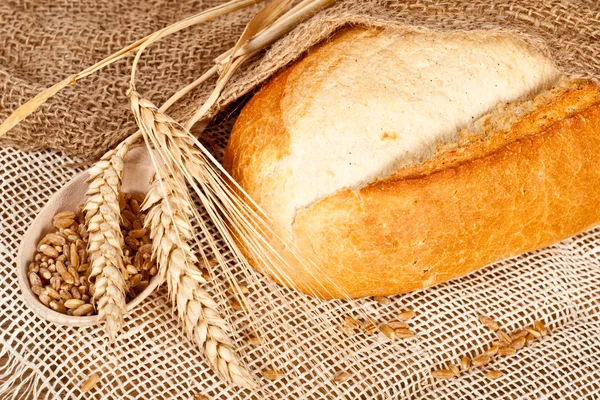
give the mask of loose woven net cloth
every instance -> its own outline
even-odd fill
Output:
[[[81,169],[68,166],[73,160],[60,153],[41,152],[27,153],[5,148],[0,150],[0,244],[0,314],[1,376],[0,397],[10,398],[10,387],[25,394],[25,398],[74,399],[192,399],[194,395],[203,394],[211,399],[281,398],[300,399],[393,399],[400,398],[423,399],[600,399],[600,227],[551,247],[492,265],[470,275],[420,292],[393,297],[391,304],[385,306],[371,300],[319,302],[289,290],[284,290],[284,299],[261,308],[266,302],[250,302],[256,313],[267,322],[270,314],[284,315],[295,330],[300,342],[290,343],[277,337],[267,338],[273,348],[270,357],[283,363],[282,370],[293,372],[278,381],[261,381],[263,387],[255,393],[225,385],[209,369],[194,344],[183,335],[164,288],[158,290],[127,317],[124,331],[113,346],[104,342],[102,328],[73,328],[58,326],[41,319],[30,311],[20,296],[14,262],[20,237],[49,197]],[[381,334],[365,338],[356,352],[363,370],[344,383],[331,383],[331,376],[341,368],[339,348],[331,343],[331,335],[320,333],[301,310],[308,304],[323,315],[349,315],[362,306],[379,322],[392,320],[400,310],[413,309],[416,315],[410,324],[416,337],[389,341]],[[495,339],[495,334],[477,322],[479,313],[493,317],[509,332],[531,325],[535,319],[543,320],[551,333],[512,356],[494,360],[490,365],[463,373],[459,380],[434,381],[430,374],[432,369],[446,368],[448,363],[458,364],[461,357],[480,355]],[[216,296],[233,327],[239,352],[252,371],[259,372],[266,364],[262,352],[243,340],[249,319],[228,306],[226,297]],[[208,131],[206,141],[219,157],[231,124],[226,123]],[[82,394],[79,387],[91,373],[100,373],[101,380],[94,392]],[[483,374],[493,369],[503,370],[504,374],[500,380],[488,381]],[[210,285],[214,288],[226,279],[216,269]],[[237,280],[244,282],[243,272],[232,265]],[[283,357],[300,349],[305,357]],[[231,260],[228,250],[223,246],[226,259]]]

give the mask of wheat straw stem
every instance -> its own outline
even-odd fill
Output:
[[[105,330],[111,340],[115,339],[123,324],[123,317],[126,312],[126,283],[123,270],[123,238],[120,227],[120,217],[119,196],[123,173],[123,160],[129,149],[129,142],[126,141],[108,153],[89,169],[87,199],[84,209],[86,213],[86,226],[89,233],[88,248],[91,267],[90,278],[95,278],[94,285],[94,299],[99,321],[105,321]]]
[[[15,110],[0,126],[0,138],[15,126],[36,110],[49,99],[61,90],[70,85],[74,84],[79,80],[133,53],[150,38],[158,34],[158,37],[164,37],[199,23],[230,13],[257,3],[263,0],[232,0],[232,1],[212,8],[177,22],[141,39],[112,54],[99,62],[77,73],[70,76],[41,92]]]
[[[234,58],[240,57],[245,55],[254,53],[276,41],[280,37],[288,33],[301,22],[325,8],[333,4],[337,0],[305,0],[295,6],[276,21],[269,27],[251,39],[243,46],[233,53],[233,49],[228,50],[217,58],[217,62],[221,64],[225,63],[231,58],[231,54],[235,54]]]
[[[205,282],[195,265],[197,260],[189,245],[193,235],[189,216],[192,212],[192,206],[183,177],[167,164],[160,166],[151,153],[157,171],[155,182],[144,206],[148,211],[148,218],[150,225],[150,234],[153,239],[154,255],[158,262],[161,276],[166,280],[173,303],[177,305],[179,317],[185,330],[205,355],[212,369],[225,380],[247,388],[254,388],[256,384],[251,375],[240,363],[232,348],[231,342],[228,336],[229,328],[217,309],[217,305],[208,293],[199,285]],[[132,90],[129,94],[134,115],[148,144],[148,136],[157,130],[165,130],[153,119],[153,113],[144,105],[144,101]]]
[[[230,64],[228,69],[223,71],[213,91],[209,97],[185,124],[186,129],[191,129],[195,123],[205,117],[208,111],[217,101],[224,87],[240,65],[253,55],[247,55],[236,59]]]
[[[240,222],[250,224],[250,230],[238,230],[253,237],[259,234],[252,230],[252,220],[248,220],[245,215],[235,213],[235,205],[228,202],[238,198],[231,192],[222,192],[222,182],[215,181],[213,177],[219,175],[193,146],[192,136],[177,124],[166,116],[162,114],[148,102],[144,100],[144,105],[154,113],[152,119],[157,126],[161,124],[162,128],[155,128],[150,131],[154,133],[153,146],[163,153],[168,163],[174,163],[184,174],[189,183],[196,181],[202,186],[201,190],[197,185],[192,185],[209,215],[232,250],[235,258],[244,268],[244,272],[251,270],[246,261],[242,256],[231,236],[221,214],[234,213],[233,219],[228,219],[232,224],[236,224],[235,217],[239,217]],[[331,322],[318,315],[307,306],[307,315],[315,320],[315,325],[319,329],[326,329],[335,337],[338,332],[331,326]],[[252,251],[257,255],[260,263],[276,269],[276,263],[272,257],[274,251],[267,242],[265,247],[271,250],[265,252],[263,247],[259,246],[262,251]],[[301,346],[302,340],[295,333],[294,329],[284,321],[277,321],[284,324],[287,328],[286,332]],[[201,223],[200,226],[207,239],[218,256],[217,244],[212,239],[211,234]],[[291,309],[293,309],[277,285],[270,285],[275,287],[275,292],[281,294],[279,299]],[[355,366],[360,363],[348,363],[356,373],[360,372]],[[292,285],[290,279],[282,272],[283,280],[288,279],[288,284]],[[229,271],[225,270],[229,279],[234,281]],[[248,314],[252,319],[256,318],[250,309]],[[349,350],[341,346],[344,350],[339,354],[345,354]],[[295,356],[301,358],[305,354],[296,354]],[[351,354],[348,358],[356,359],[355,355]],[[202,222],[200,216],[195,217]]]
[[[155,124],[161,126],[166,129],[154,129],[149,136],[153,145],[165,160],[167,160],[166,164],[171,164],[175,163],[180,169],[185,160],[192,162],[201,162],[201,159],[194,158],[194,155],[199,153],[185,140],[187,135],[178,129],[178,125],[154,108],[151,108],[156,114],[154,118]],[[213,252],[223,266],[224,262],[218,246],[197,210],[192,206],[193,213],[198,222],[202,233],[207,240]],[[267,333],[262,328],[259,321],[254,314],[251,308],[247,307],[247,311],[252,321],[256,322],[260,331],[261,337],[267,337]],[[297,371],[294,362],[306,355],[301,353],[294,356],[294,360],[289,359],[289,364],[297,373],[295,380],[300,375],[300,371]],[[235,280],[229,271],[225,269],[229,283],[235,282]],[[264,354],[271,354],[275,350],[271,343],[266,343],[264,351],[271,347],[271,353]],[[201,250],[202,246],[197,239],[197,235],[193,236]],[[277,322],[283,322],[287,325],[286,321],[274,321],[274,326],[278,326]],[[202,194],[201,196],[204,204],[211,208],[206,202]],[[187,188],[183,188],[181,193],[187,193]],[[295,333],[290,326],[288,332]],[[282,288],[275,286],[276,292]],[[268,319],[273,319],[273,315],[269,315]],[[206,259],[203,251],[202,254],[203,259]],[[167,127],[172,128],[167,132]],[[283,356],[288,358],[288,353]],[[213,220],[216,217],[210,216]],[[182,174],[178,170],[177,174]],[[186,176],[188,180],[191,177]],[[267,292],[264,296],[268,296]],[[288,301],[284,297],[283,300]]]
[[[202,158],[198,158],[199,153],[186,139],[187,133],[181,131],[179,125],[161,113],[154,107],[147,103],[148,108],[155,113],[153,119],[156,126],[160,125],[163,129],[154,129],[148,131],[152,144],[166,161],[166,164],[174,164],[181,169],[184,163],[182,159],[187,160],[193,164],[195,162],[202,162]],[[222,265],[225,265],[218,245],[196,209],[192,207],[194,215],[198,222],[202,233],[207,240],[214,254]],[[267,332],[264,331],[263,327],[251,308],[247,307],[246,311],[259,330],[262,337],[267,337]],[[295,360],[289,360],[292,368],[296,370],[294,362],[306,355],[301,353],[295,355]],[[275,327],[282,322],[287,326],[287,321],[274,320],[272,314],[267,317],[272,320]],[[226,274],[230,283],[236,282],[231,272],[225,269]],[[275,350],[271,343],[266,343],[264,351],[271,347],[271,353],[264,354],[271,354]],[[214,205],[207,204],[203,194],[199,194],[207,208],[214,207]],[[187,179],[193,182],[195,180],[183,169]],[[193,235],[198,246],[201,250],[203,245],[198,242],[197,235]],[[281,293],[281,287],[273,285],[276,293]],[[288,332],[295,333],[292,327],[288,327]],[[216,224],[219,218],[211,215],[211,219],[217,219]],[[282,300],[287,303],[287,299],[282,296]],[[202,251],[202,258],[207,259]],[[269,293],[265,293],[265,298],[269,296]],[[300,371],[296,371],[298,376],[300,376]],[[243,301],[247,305],[244,299],[237,299]],[[292,309],[288,302],[289,309]],[[285,353],[284,357],[289,357]],[[210,191],[209,187],[206,191]]]
[[[289,6],[289,2],[272,2],[249,23],[234,48],[233,48],[216,59],[225,65],[215,88],[209,97],[184,125],[187,130],[191,129],[196,123],[206,117],[208,112],[217,101],[224,87],[236,70],[246,61],[280,37],[287,33],[300,22],[306,19],[321,9],[332,4],[336,0],[304,0],[285,14],[281,15],[285,9]],[[243,51],[238,57],[237,52]],[[252,43],[252,47],[247,47]]]

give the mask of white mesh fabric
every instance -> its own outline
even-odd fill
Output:
[[[466,277],[415,293],[394,297],[390,306],[384,306],[369,300],[362,301],[380,323],[392,319],[398,311],[413,307],[417,316],[409,323],[418,336],[414,339],[387,341],[382,335],[367,339],[368,345],[360,355],[368,368],[363,374],[371,379],[357,378],[335,385],[312,375],[310,362],[318,362],[336,372],[340,358],[326,343],[331,338],[318,336],[301,312],[286,313],[304,342],[305,360],[298,360],[297,368],[304,371],[295,382],[290,378],[266,383],[259,397],[282,398],[399,398],[437,399],[530,398],[564,399],[597,398],[600,390],[600,227],[548,248],[489,266]],[[0,392],[6,395],[10,386],[32,397],[34,388],[42,398],[60,399],[83,398],[128,399],[147,398],[158,399],[177,398],[190,399],[199,392],[213,399],[241,399],[250,397],[249,392],[226,386],[209,370],[195,346],[181,334],[179,323],[173,314],[164,288],[153,294],[126,319],[126,327],[113,348],[102,342],[102,328],[64,328],[41,320],[28,309],[19,294],[14,262],[19,239],[38,211],[52,194],[82,168],[70,168],[71,158],[47,152],[25,153],[5,148],[0,150],[0,263],[2,270],[0,277],[0,354],[3,360],[0,369],[4,383]],[[513,355],[462,375],[460,379],[441,382],[430,379],[430,369],[444,368],[447,362],[458,363],[461,356],[478,356],[494,339],[494,334],[476,321],[479,313],[494,316],[508,332],[523,327],[538,319],[545,321],[552,334]],[[242,356],[253,371],[261,371],[263,363],[256,348],[239,341]],[[349,302],[335,301],[321,307],[321,312],[341,316],[351,312]],[[100,371],[101,379],[97,390],[84,395],[78,390],[88,375]],[[226,121],[210,131],[208,141],[221,146],[231,123]],[[224,306],[238,334],[246,327],[247,319]],[[318,302],[286,290],[286,298],[295,310],[301,302]],[[283,359],[282,352],[290,351],[289,344],[270,338],[276,350],[272,357]],[[499,381],[487,381],[483,374],[494,367],[506,373]],[[257,308],[257,315],[265,316],[272,311]],[[15,377],[26,380],[19,385],[9,380]]]

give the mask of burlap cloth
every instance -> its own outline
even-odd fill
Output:
[[[261,395],[274,398],[326,398],[537,399],[600,399],[600,232],[598,228],[549,248],[489,266],[466,277],[413,294],[394,297],[391,306],[372,306],[373,312],[385,321],[403,308],[414,308],[418,316],[413,324],[417,339],[390,343],[375,337],[361,356],[368,367],[369,385],[357,379],[337,386],[312,377],[310,361],[332,362],[339,357],[320,344],[326,341],[307,329],[301,333],[311,345],[304,349],[311,357],[298,361],[298,369],[307,373],[293,383],[285,379],[266,384]],[[248,393],[222,384],[207,368],[194,346],[182,334],[162,288],[126,319],[126,328],[114,348],[102,344],[100,328],[63,328],[45,322],[29,311],[20,297],[13,265],[20,237],[49,197],[81,169],[69,167],[73,162],[93,160],[135,129],[125,97],[130,58],[118,63],[62,92],[0,141],[6,147],[0,148],[0,266],[0,398],[10,397],[12,388],[27,398],[188,399],[200,392],[214,399],[248,398]],[[226,107],[343,24],[423,26],[438,29],[498,29],[514,31],[545,51],[566,73],[600,77],[600,4],[595,1],[415,1],[342,1],[298,28],[241,71],[220,102],[224,108],[203,139],[219,156],[243,98]],[[142,36],[216,3],[211,1],[25,0],[0,2],[0,119],[4,119],[16,106],[67,75],[76,72]],[[257,6],[178,33],[151,47],[142,61],[137,85],[146,97],[158,104],[205,71],[215,57],[232,45]],[[495,316],[507,330],[520,328],[539,318],[545,320],[553,334],[512,356],[493,364],[506,373],[502,380],[490,382],[483,377],[485,370],[477,370],[449,382],[433,382],[428,371],[481,352],[494,337],[475,320],[478,312]],[[211,84],[191,94],[172,114],[182,120],[205,96]],[[100,389],[83,396],[78,389],[90,372],[102,371]],[[251,347],[241,342],[240,349],[251,369],[260,370],[261,362]],[[349,306],[340,301],[327,304],[328,312],[345,313]],[[311,300],[287,291],[289,304]],[[289,344],[273,339],[278,352],[289,352]],[[233,319],[235,331],[243,328],[245,321]],[[289,313],[290,321],[301,321],[304,316]]]

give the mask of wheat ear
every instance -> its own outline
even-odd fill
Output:
[[[91,266],[90,278],[95,278],[93,295],[99,320],[105,322],[105,329],[110,339],[114,340],[123,324],[123,317],[126,311],[126,283],[123,271],[123,238],[120,228],[119,194],[123,175],[123,160],[129,148],[129,142],[125,141],[115,149],[107,153],[95,164],[88,171],[90,176],[88,180],[89,186],[85,208],[87,229],[89,233],[88,249],[90,258]]]
[[[195,342],[198,347],[205,355],[212,369],[226,381],[248,388],[254,388],[256,383],[247,369],[242,366],[232,348],[227,322],[221,317],[217,305],[208,292],[200,286],[206,282],[195,265],[197,260],[189,244],[193,237],[192,227],[189,216],[193,214],[191,201],[183,175],[175,168],[166,164],[158,168],[153,184],[144,204],[144,209],[148,210],[146,222],[149,227],[153,245],[153,254],[157,261],[161,278],[166,281],[172,301],[176,306],[185,331]],[[150,114],[151,110],[141,105],[139,97],[134,92],[130,94],[135,117],[146,139],[148,129],[164,131],[164,123],[155,121]]]

